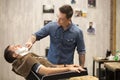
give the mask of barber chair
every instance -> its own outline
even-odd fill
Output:
[[[27,80],[56,80],[70,78],[70,77],[83,76],[88,75],[87,68],[86,71],[83,71],[79,73],[74,71],[63,72],[61,73],[52,74],[44,76],[45,75],[40,75],[36,73],[33,71],[32,70],[26,79]]]

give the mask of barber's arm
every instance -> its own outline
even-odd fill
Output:
[[[60,65],[56,65],[54,66],[58,68],[67,67],[82,67],[76,64],[62,64]]]
[[[79,54],[79,65],[84,68],[85,60],[85,54]]]
[[[84,67],[85,61],[85,54],[86,52],[84,40],[83,32],[80,30],[78,34],[77,41],[77,49],[79,57],[79,65],[83,67]]]
[[[32,35],[28,40],[26,43],[26,47],[29,49],[31,49],[31,48],[35,42],[36,40],[36,36],[34,35]]]
[[[46,75],[58,73],[69,71],[74,71],[80,73],[82,71],[86,71],[80,67],[67,67],[57,68],[59,67],[54,68],[46,67],[42,65],[41,66],[38,71],[39,74]]]

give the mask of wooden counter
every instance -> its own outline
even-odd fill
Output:
[[[106,80],[120,80],[120,62],[108,62],[110,63],[107,62],[105,63],[104,64],[104,65],[106,69]]]
[[[104,63],[104,66],[108,69],[114,72],[117,70],[120,70],[120,62],[111,62],[107,63]]]
[[[74,77],[73,77],[68,80],[97,80],[99,79],[93,76],[88,76],[90,75],[86,76]]]

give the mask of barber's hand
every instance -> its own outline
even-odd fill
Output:
[[[74,71],[80,73],[82,71],[86,71],[81,67],[69,67],[70,72],[71,71]]]
[[[66,67],[79,67],[81,65],[73,64],[66,64]]]
[[[79,66],[80,71],[86,71],[83,67]]]
[[[28,42],[25,44],[28,49],[29,51],[33,45],[33,43],[32,42]]]
[[[73,67],[79,67],[81,65],[73,64]]]

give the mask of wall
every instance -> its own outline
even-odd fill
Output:
[[[24,45],[25,43],[31,35],[33,33],[39,29],[40,28],[42,28],[44,23],[42,22],[46,19],[49,19],[56,20],[56,14],[58,7],[59,7],[65,3],[70,4],[70,0],[59,0],[57,1],[51,0],[9,0],[0,0],[0,46],[1,44],[0,53],[0,80],[23,80],[23,78],[19,76],[18,76],[11,71],[11,65],[4,61],[3,54],[5,47],[9,44],[20,44]],[[79,25],[82,30],[83,30],[86,48],[86,62],[85,66],[88,68],[89,74],[90,75],[92,75],[92,57],[95,56],[103,56],[105,57],[106,50],[109,49],[110,45],[109,42],[110,44],[110,0],[96,0],[96,8],[88,8],[87,5],[87,0],[76,0],[77,3],[75,4],[71,4],[71,6],[75,9],[81,9],[87,11],[87,16],[85,17],[73,17],[72,19],[74,23]],[[49,46],[49,37],[46,38],[41,40],[40,42],[36,42],[34,46],[32,47],[31,51],[35,52],[40,55],[44,56],[45,50],[45,48]],[[43,14],[42,11],[42,5],[44,4],[53,4],[55,7],[55,13],[53,14]],[[88,24],[90,21],[94,22],[96,33],[95,35],[89,35],[87,34],[87,30]],[[75,58],[74,60],[77,65],[78,63],[78,57],[76,53],[75,54]]]
[[[120,34],[120,14],[119,16],[120,12],[120,8],[119,10],[120,5],[118,4],[120,4],[120,0],[117,0],[116,3],[116,12],[117,10],[116,15],[117,15],[116,18],[116,49],[119,50],[120,50],[120,36],[119,38]]]

